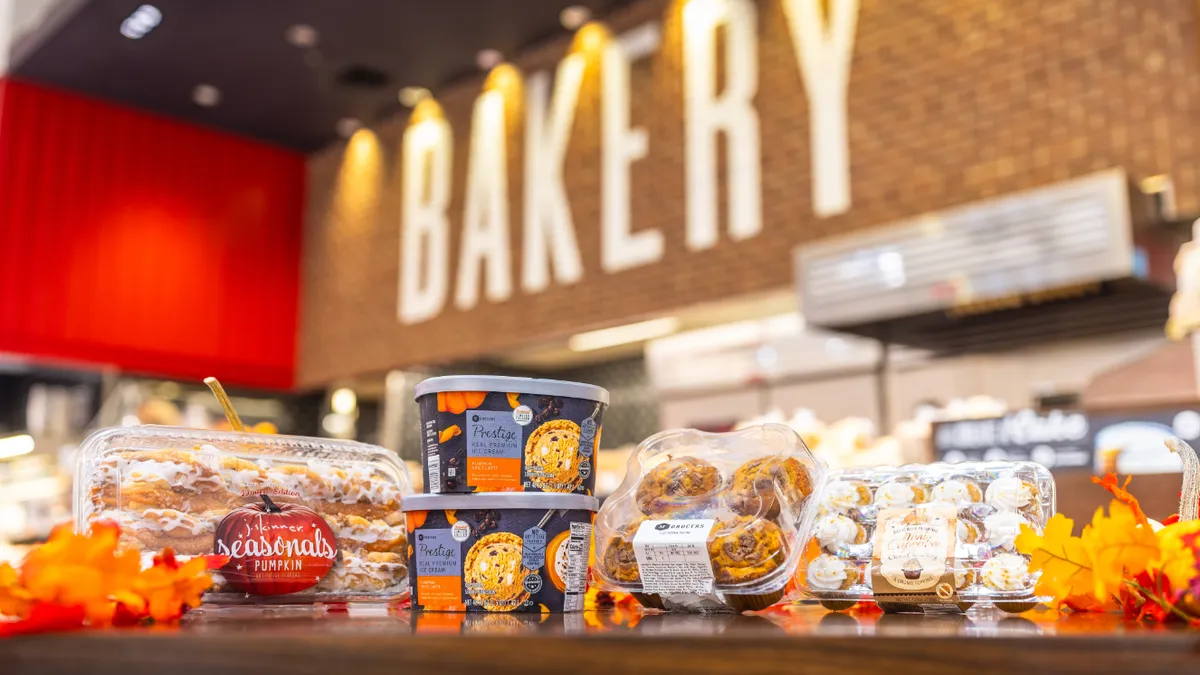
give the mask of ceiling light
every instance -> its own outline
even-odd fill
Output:
[[[222,94],[218,88],[212,85],[206,84],[199,84],[193,90],[192,97],[194,102],[198,105],[205,107],[214,107],[220,102]]]
[[[120,33],[130,39],[141,39],[161,23],[162,17],[161,11],[153,5],[143,4],[134,10],[122,23],[120,27]]]
[[[401,104],[410,108],[414,107],[422,100],[431,95],[430,91],[422,87],[411,86],[402,88],[399,92],[398,99]]]
[[[29,434],[23,434],[4,438],[0,438],[0,459],[9,459],[31,453],[34,449],[35,445],[34,439]]]
[[[359,119],[351,117],[347,117],[339,120],[336,125],[337,133],[344,138],[350,138],[356,131],[362,127],[362,123]]]
[[[591,11],[587,7],[579,5],[574,5],[563,9],[560,13],[560,21],[564,27],[569,30],[574,30],[585,24],[591,17]]]
[[[286,40],[295,47],[308,48],[315,47],[319,40],[319,32],[312,26],[305,24],[297,24],[288,28],[285,33]]]
[[[477,52],[476,59],[477,66],[482,70],[489,70],[503,61],[503,55],[499,50],[493,49],[484,49]]]
[[[336,413],[342,415],[349,415],[356,409],[357,403],[357,399],[355,393],[351,390],[346,388],[342,388],[334,391],[331,397],[331,409]]]
[[[580,352],[594,350],[661,337],[675,332],[679,327],[679,320],[673,317],[666,317],[612,328],[577,334],[568,339],[568,347],[573,351]]]

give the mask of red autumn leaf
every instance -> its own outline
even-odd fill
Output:
[[[227,556],[212,554],[201,556],[205,561],[206,565],[205,570],[217,570],[227,565],[230,561],[230,556]]]
[[[38,602],[31,606],[28,617],[21,620],[9,622],[0,622],[0,637],[81,629],[85,627],[86,611],[84,605],[64,606],[50,602]]]
[[[1174,513],[1176,514],[1172,514],[1162,521],[1161,521],[1164,526],[1167,526],[1175,524],[1179,522],[1180,518],[1179,513]]]

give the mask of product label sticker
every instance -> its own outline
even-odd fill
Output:
[[[466,437],[468,470],[472,484],[481,488],[521,484],[521,461],[523,449],[522,428],[510,414],[501,411],[469,410],[466,414]]]
[[[564,577],[565,586],[564,591],[564,611],[571,612],[583,609],[587,588],[587,575],[592,536],[592,524],[588,522],[571,522],[570,527],[570,534],[566,547],[566,567]]]
[[[270,596],[300,592],[316,585],[331,571],[337,561],[338,549],[333,529],[319,514],[305,506],[289,503],[277,504],[266,495],[260,495],[259,501],[241,506],[229,512],[215,527],[214,553],[230,559],[220,571],[230,585],[248,594]]]
[[[415,533],[415,544],[414,553],[417,576],[417,585],[416,592],[420,602],[425,605],[461,605],[463,601],[462,596],[462,562],[461,547],[451,529],[438,529],[420,530]]]
[[[933,504],[904,508],[884,509],[879,512],[873,554],[871,582],[876,601],[886,610],[903,606],[953,605],[958,601],[952,564],[957,540],[957,515],[953,506]]]
[[[540,568],[545,561],[546,531],[535,525],[523,533],[522,540],[522,566],[527,569],[535,570]]]
[[[707,540],[714,523],[713,519],[697,520],[646,520],[640,526],[632,541],[645,593],[672,594],[710,594],[713,590],[714,574],[708,552]]]

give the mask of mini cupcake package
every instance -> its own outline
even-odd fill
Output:
[[[623,484],[602,506],[596,521],[596,584],[602,589],[632,593],[644,606],[659,609],[693,611],[756,611],[782,600],[798,564],[814,518],[826,470],[789,426],[769,424],[721,434],[686,429],[664,431],[649,438],[631,455]]]
[[[1006,611],[1019,612],[1032,608],[1041,600],[1032,592],[1036,578],[1028,573],[1028,560],[1016,551],[1015,540],[1024,525],[1040,532],[1055,511],[1055,485],[1046,468],[1032,462],[978,462],[832,471],[820,501],[804,572],[808,592],[828,609],[846,609],[863,600],[874,600],[888,611],[921,611],[956,607],[963,610],[980,603],[990,603]]]

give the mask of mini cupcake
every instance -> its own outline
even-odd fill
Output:
[[[853,564],[836,556],[828,554],[821,554],[810,562],[806,571],[806,583],[812,589],[820,591],[828,591],[847,590],[859,582],[859,572]]]
[[[647,516],[665,516],[696,508],[706,501],[705,497],[719,490],[722,480],[719,470],[709,462],[693,457],[688,456],[665,460],[644,475],[636,491],[636,500],[640,510]]]
[[[764,457],[745,463],[735,471],[727,489],[728,497],[727,501],[729,508],[739,515],[748,516],[761,514],[770,519],[778,515],[780,508],[776,494],[777,485],[793,514],[798,514],[806,499],[813,491],[812,481],[808,471],[802,463],[793,458]]]
[[[953,478],[941,482],[934,487],[930,494],[930,501],[936,503],[951,504],[957,507],[962,508],[974,503],[980,503],[983,499],[983,493],[978,484],[968,479],[962,478]]]
[[[633,546],[633,541],[642,521],[638,520],[625,526],[614,534],[607,542],[601,557],[601,563],[608,576],[615,581],[625,583],[636,584],[641,582],[639,569]]]
[[[859,480],[836,480],[827,484],[824,492],[822,504],[827,512],[841,512],[866,506],[872,504],[872,493],[867,484]]]
[[[782,531],[778,525],[771,521],[754,517],[739,517],[731,519],[717,521],[714,525],[708,541],[708,550],[717,584],[724,585],[737,585],[756,580],[776,570],[783,562],[786,555]]]
[[[960,542],[966,544],[975,544],[981,542],[983,537],[984,529],[981,523],[971,518],[963,517],[957,518],[957,537]]]
[[[988,486],[985,495],[985,502],[1000,510],[1021,511],[1036,510],[1039,502],[1039,492],[1036,484],[1013,475],[999,477]]]
[[[1020,555],[1009,553],[1002,553],[986,561],[980,572],[983,584],[988,588],[997,591],[1014,591],[1026,589],[1030,586],[1032,580],[1028,568],[1028,561]]]
[[[966,567],[961,567],[954,570],[955,585],[957,590],[961,591],[975,584],[978,580],[978,572],[974,568]]]
[[[822,548],[831,553],[835,553],[850,546],[865,543],[867,539],[867,533],[863,526],[847,516],[840,514],[828,514],[820,518],[814,526],[814,535]]]
[[[927,491],[924,487],[909,480],[899,479],[886,482],[879,486],[876,490],[874,497],[875,504],[880,508],[898,508],[907,507],[925,502],[928,496]]]
[[[1010,551],[1014,549],[1015,540],[1020,533],[1022,525],[1030,525],[1029,521],[1019,513],[1014,511],[999,511],[988,516],[984,521],[984,526],[986,533],[986,540],[990,546]]]

